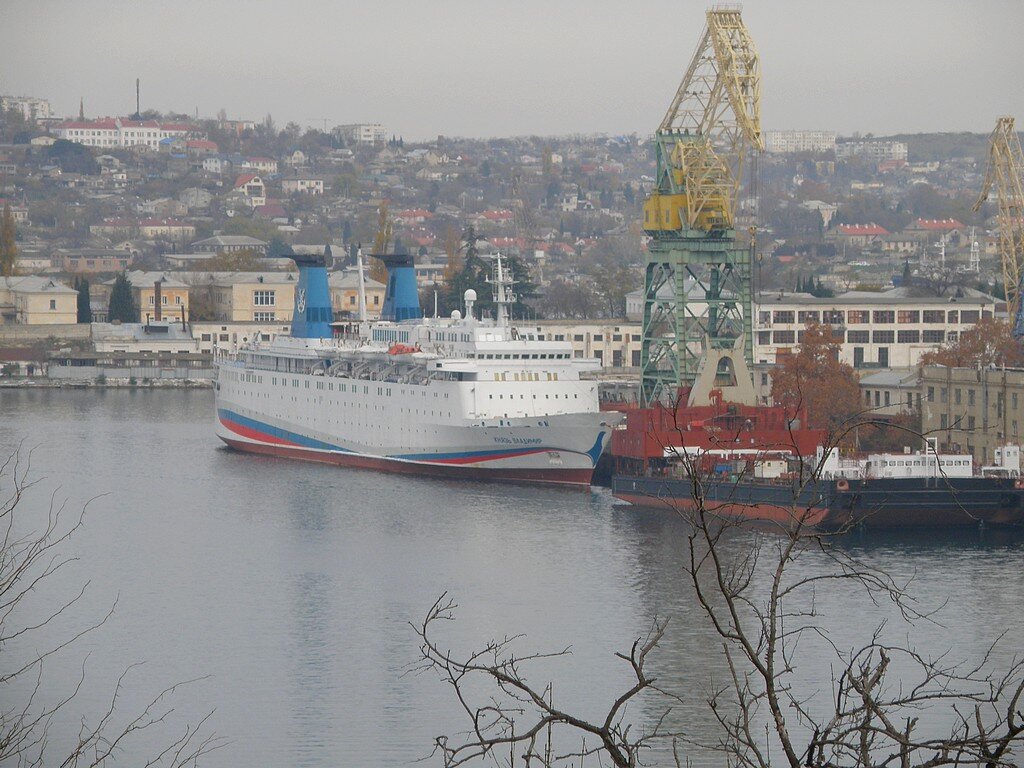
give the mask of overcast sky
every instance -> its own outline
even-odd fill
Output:
[[[259,119],[270,112],[280,127],[288,121],[319,127],[351,122],[383,122],[389,131],[413,140],[439,135],[488,136],[653,132],[665,111],[699,38],[708,2],[657,0],[566,2],[562,0],[418,0],[273,0],[176,0],[168,2],[97,0],[2,0],[0,31],[0,92],[47,97],[58,114],[76,115],[81,96],[88,117],[134,112],[134,77],[142,79],[142,107],[214,116],[221,107],[232,117]],[[762,121],[764,128],[816,128],[877,133],[962,130],[989,131],[998,115],[1016,113],[1024,121],[1023,1],[1017,0],[754,0],[743,3],[744,18],[760,50],[763,74]]]

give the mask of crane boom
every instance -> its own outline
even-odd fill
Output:
[[[651,238],[646,265],[641,399],[644,404],[673,397],[681,386],[693,385],[703,348],[732,349],[739,343],[748,367],[752,362],[752,258],[750,250],[736,247],[735,221],[745,159],[750,151],[763,149],[760,121],[760,62],[752,39],[737,8],[717,7],[706,12],[706,25],[682,80],[655,135],[656,184],[644,207],[644,229]]]
[[[998,208],[999,251],[1009,316],[1020,333],[1024,333],[1024,319],[1021,315],[1022,278],[1024,278],[1024,158],[1019,137],[1014,128],[1014,117],[1005,116],[999,118],[990,139],[988,164],[985,177],[979,197],[973,208],[977,212],[995,189]]]

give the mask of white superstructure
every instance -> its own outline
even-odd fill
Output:
[[[475,318],[475,291],[466,291],[464,316],[456,310],[450,318],[424,318],[399,322],[335,324],[336,337],[328,339],[279,337],[268,345],[255,345],[218,360],[217,431],[225,442],[245,450],[398,471],[545,482],[587,483],[619,414],[599,411],[597,383],[579,375],[600,368],[599,360],[574,359],[570,342],[539,340],[532,330],[520,331],[509,318],[511,276],[503,273],[500,258],[494,273],[496,319]],[[305,300],[300,289],[296,308]]]

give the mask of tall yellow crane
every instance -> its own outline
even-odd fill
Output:
[[[978,199],[973,208],[978,212],[995,187],[998,211],[999,251],[1009,316],[1015,324],[1015,334],[1024,335],[1024,319],[1021,315],[1021,280],[1024,273],[1024,159],[1019,138],[1014,128],[1014,117],[1005,116],[999,118],[990,139],[988,164],[985,179]]]
[[[749,152],[763,149],[760,121],[760,64],[756,48],[737,8],[718,7],[706,12],[706,25],[694,55],[655,136],[657,174],[654,189],[644,205],[644,229],[651,238],[645,271],[641,401],[646,404],[675,397],[679,387],[693,384],[704,344],[726,348],[743,336],[743,353],[748,365],[752,364],[752,250],[737,247],[735,225],[744,164]]]

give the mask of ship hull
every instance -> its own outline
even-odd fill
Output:
[[[231,448],[250,453],[389,472],[456,479],[564,485],[588,487],[598,460],[607,443],[610,430],[606,414],[565,414],[545,417],[541,428],[535,419],[505,419],[500,427],[433,425],[434,440],[428,444],[406,445],[394,444],[372,451],[357,439],[347,439],[236,406],[230,407],[218,406],[216,433]]]
[[[219,435],[222,441],[235,450],[268,456],[335,465],[341,467],[365,469],[390,473],[449,479],[570,486],[584,489],[589,487],[593,469],[508,468],[479,467],[468,465],[449,465],[400,460],[349,453],[320,451],[276,445],[260,444]]]
[[[1011,526],[1024,524],[1024,489],[1017,488],[1011,479],[973,478],[927,478],[852,480],[841,486],[836,480],[812,483],[799,490],[787,485],[751,482],[708,481],[703,486],[704,508],[726,519],[764,523],[791,528],[799,524],[825,530],[841,531],[858,526],[876,529],[971,527],[980,525]],[[692,483],[681,479],[615,475],[612,481],[613,496],[634,505],[647,508],[692,511],[696,509]]]

